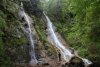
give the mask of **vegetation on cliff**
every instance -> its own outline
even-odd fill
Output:
[[[47,52],[47,54],[50,58],[55,59],[57,56],[57,50],[47,41],[46,32],[46,22],[45,18],[43,21],[43,11],[45,11],[48,15],[55,26],[57,30],[57,32],[59,32],[68,44],[76,50],[77,50],[79,54],[83,57],[87,58],[94,61],[99,61],[100,63],[100,1],[98,0],[31,0],[31,4],[30,2],[26,0],[27,1],[22,0],[24,5],[25,10],[33,19],[33,24],[36,30],[38,36],[39,41],[42,43],[42,47],[41,44],[39,50],[46,50]],[[18,17],[18,11],[20,6],[20,2],[22,1],[16,0],[0,0],[0,67],[14,67],[14,63],[19,62],[22,60],[26,59],[26,61],[24,62],[28,63],[30,58],[29,55],[29,48],[26,47],[29,44],[25,34],[21,28],[21,23],[22,25],[23,20]],[[25,48],[22,49],[21,47],[25,47]]]
[[[15,1],[4,0],[0,0],[0,67],[14,67],[11,65],[14,65],[14,61],[15,63],[18,55],[19,57],[19,52],[17,51],[21,51],[19,49],[21,45],[23,45],[27,43],[27,40],[25,36],[21,30],[20,28],[20,24],[21,22],[18,17],[18,10],[19,6],[17,2]]]

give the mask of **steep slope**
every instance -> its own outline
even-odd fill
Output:
[[[0,60],[1,58],[0,63],[0,67],[13,67],[14,63],[19,61],[28,56],[27,52],[29,51],[26,49],[21,49],[20,45],[21,46],[22,46],[26,45],[27,41],[27,40],[20,27],[20,24],[21,22],[18,17],[18,7],[19,9],[18,3],[15,2],[17,1],[6,1],[6,2],[2,0],[0,0]],[[19,56],[23,56],[23,58],[19,59],[18,58]],[[22,51],[23,50],[25,51]]]

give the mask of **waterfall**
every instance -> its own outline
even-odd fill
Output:
[[[44,14],[46,18],[48,23],[47,24],[48,35],[49,39],[53,42],[54,46],[58,48],[59,49],[61,54],[63,58],[66,62],[69,62],[72,57],[77,56],[74,54],[72,54],[71,51],[62,44],[59,39],[55,32],[54,28],[53,30],[53,25],[51,21],[48,16],[44,13]],[[93,63],[87,59],[82,58],[78,56],[76,57],[78,57],[83,60],[85,67],[86,67],[91,64]]]
[[[47,36],[49,36],[51,40],[60,51],[61,55],[62,55],[64,60],[67,62],[69,62],[72,57],[74,56],[69,49],[66,49],[64,45],[63,47],[63,45],[59,40],[56,34],[55,35],[55,31],[54,31],[52,23],[48,17],[48,16],[45,15],[46,18],[48,23],[47,22],[48,30],[49,35]]]
[[[24,27],[24,29],[26,32],[28,38],[31,46],[30,53],[31,59],[30,63],[34,64],[35,62],[35,64],[38,63],[37,59],[36,59],[34,46],[35,42],[35,38],[33,37],[35,37],[35,33],[33,29],[32,23],[32,19],[26,14],[23,8],[23,3],[21,3],[20,9],[21,7],[20,13],[21,17],[23,17],[25,21],[26,27]]]

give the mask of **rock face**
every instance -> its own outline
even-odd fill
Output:
[[[25,11],[31,15],[32,14],[38,17],[41,17],[42,15],[42,11],[38,6],[40,5],[37,5],[41,2],[38,0],[31,0],[29,1],[23,1],[24,5]],[[27,4],[27,5],[26,6],[26,4]]]
[[[29,51],[30,47],[28,44],[22,46],[18,49],[20,50],[16,50],[18,51],[18,55],[16,61],[18,64],[27,63],[30,61]]]

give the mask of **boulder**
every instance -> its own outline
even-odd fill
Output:
[[[85,67],[84,64],[84,62],[82,61],[83,60],[78,57],[73,57],[68,64],[68,67]]]

